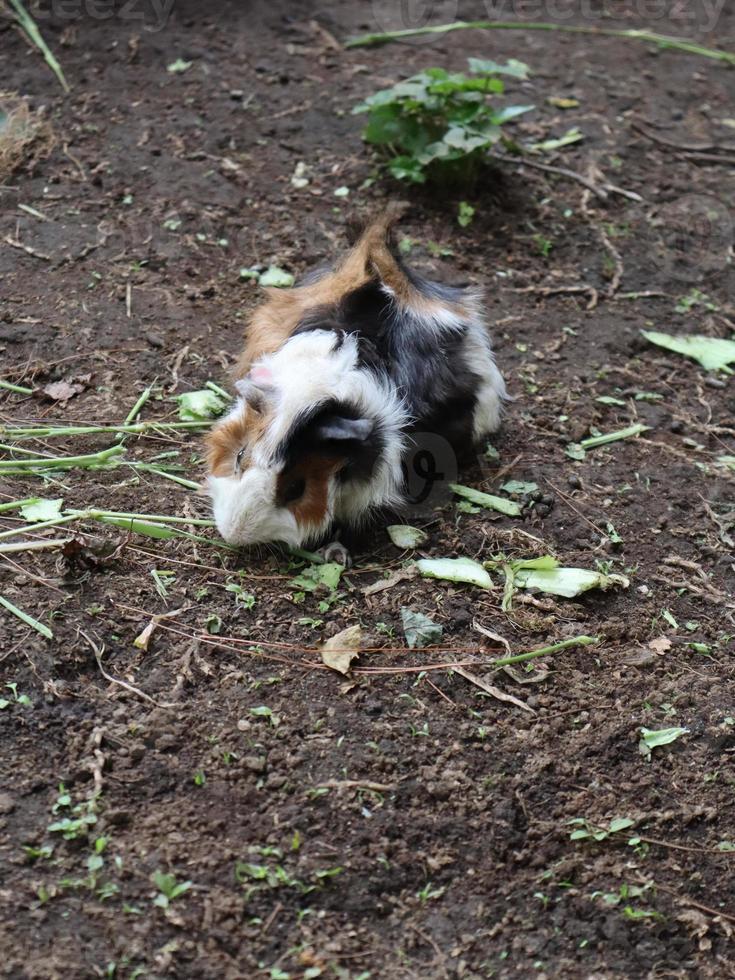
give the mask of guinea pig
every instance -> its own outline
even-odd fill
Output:
[[[405,462],[426,432],[459,453],[497,429],[506,388],[495,363],[479,291],[427,281],[405,266],[391,242],[390,228],[397,215],[392,209],[369,224],[347,255],[332,268],[315,273],[294,289],[270,289],[267,301],[252,315],[236,371],[236,399],[230,411],[208,435],[208,485],[217,527],[228,544],[243,545],[278,541],[293,546],[313,545],[324,539],[334,527],[359,527],[378,510],[400,508],[409,498]]]

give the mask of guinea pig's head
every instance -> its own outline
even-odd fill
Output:
[[[245,545],[278,541],[297,547],[319,539],[344,511],[345,498],[355,507],[371,507],[374,481],[386,486],[400,481],[399,453],[390,448],[390,431],[386,424],[386,400],[376,384],[355,368],[356,352],[351,338],[336,338],[332,332],[314,331],[294,337],[277,352],[260,358],[247,377],[237,382],[238,397],[230,413],[215,426],[208,438],[209,485],[215,521],[223,538],[230,544]]]

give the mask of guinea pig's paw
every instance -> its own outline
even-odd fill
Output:
[[[339,564],[347,568],[352,567],[352,560],[349,552],[345,546],[340,542],[337,540],[330,542],[317,552],[323,558],[325,562],[331,562]]]

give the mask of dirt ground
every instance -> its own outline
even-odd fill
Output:
[[[238,270],[274,263],[298,275],[344,248],[347,218],[391,196],[412,201],[401,231],[412,264],[440,279],[484,284],[498,359],[513,397],[492,459],[462,473],[462,482],[494,493],[508,478],[536,483],[548,501],[521,520],[445,503],[425,520],[429,557],[556,554],[564,563],[628,575],[631,586],[569,600],[518,596],[508,614],[501,610],[502,580],[492,592],[422,578],[366,595],[365,589],[409,560],[378,526],[336,591],[308,592],[292,581],[304,565],[274,551],[235,555],[196,541],[158,541],[86,522],[74,528],[72,548],[2,555],[1,594],[54,629],[51,641],[2,612],[0,673],[6,705],[0,712],[0,975],[10,978],[372,978],[735,978],[733,587],[734,476],[718,458],[735,454],[733,380],[645,342],[640,329],[730,337],[735,327],[732,227],[735,72],[719,62],[630,41],[528,32],[461,32],[428,42],[343,50],[333,40],[378,27],[371,3],[199,3],[178,1],[159,32],[121,15],[38,18],[73,88],[69,96],[7,18],[0,22],[0,70],[6,86],[51,124],[2,188],[0,375],[37,393],[0,393],[3,425],[39,420],[119,424],[146,386],[155,386],[142,418],[176,419],[175,395],[213,381],[223,384],[259,289]],[[537,106],[514,130],[526,141],[556,137],[578,125],[586,139],[545,160],[632,193],[600,199],[579,183],[541,170],[504,166],[489,175],[471,226],[458,227],[457,203],[379,180],[350,107],[373,90],[427,65],[463,68],[468,55],[523,59],[534,73],[508,95]],[[208,518],[207,498],[149,472],[124,466],[3,480],[0,501],[63,496],[65,506]],[[166,451],[188,479],[202,478],[198,436],[169,433],[126,439],[127,459],[145,461]],[[534,671],[483,673],[482,663],[504,652],[477,624],[524,652],[585,633],[601,641],[548,656]],[[358,622],[369,646],[348,678],[323,668],[317,650],[323,638]],[[728,8],[708,35],[675,16],[651,26],[735,50],[735,10]],[[403,606],[429,616],[445,628],[440,646],[408,651],[400,619]],[[23,443],[26,448],[70,455],[105,449],[111,435]],[[639,422],[645,434],[569,458],[568,444]],[[472,670],[526,705],[501,702],[443,664],[477,662]],[[645,758],[639,750],[640,730],[678,727],[689,732]],[[644,27],[636,4],[620,2],[605,26]],[[81,391],[64,403],[41,394],[54,381],[77,383]],[[171,612],[142,651],[132,643],[152,616]],[[305,163],[306,187],[290,183],[298,162]],[[482,4],[461,4],[464,18],[483,16]],[[18,527],[18,513],[4,511],[2,529]],[[578,100],[563,110],[546,98]]]

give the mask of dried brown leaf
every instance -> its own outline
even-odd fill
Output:
[[[341,631],[326,641],[321,650],[321,657],[324,664],[344,675],[348,674],[352,661],[359,655],[362,638],[362,628],[357,624]]]

